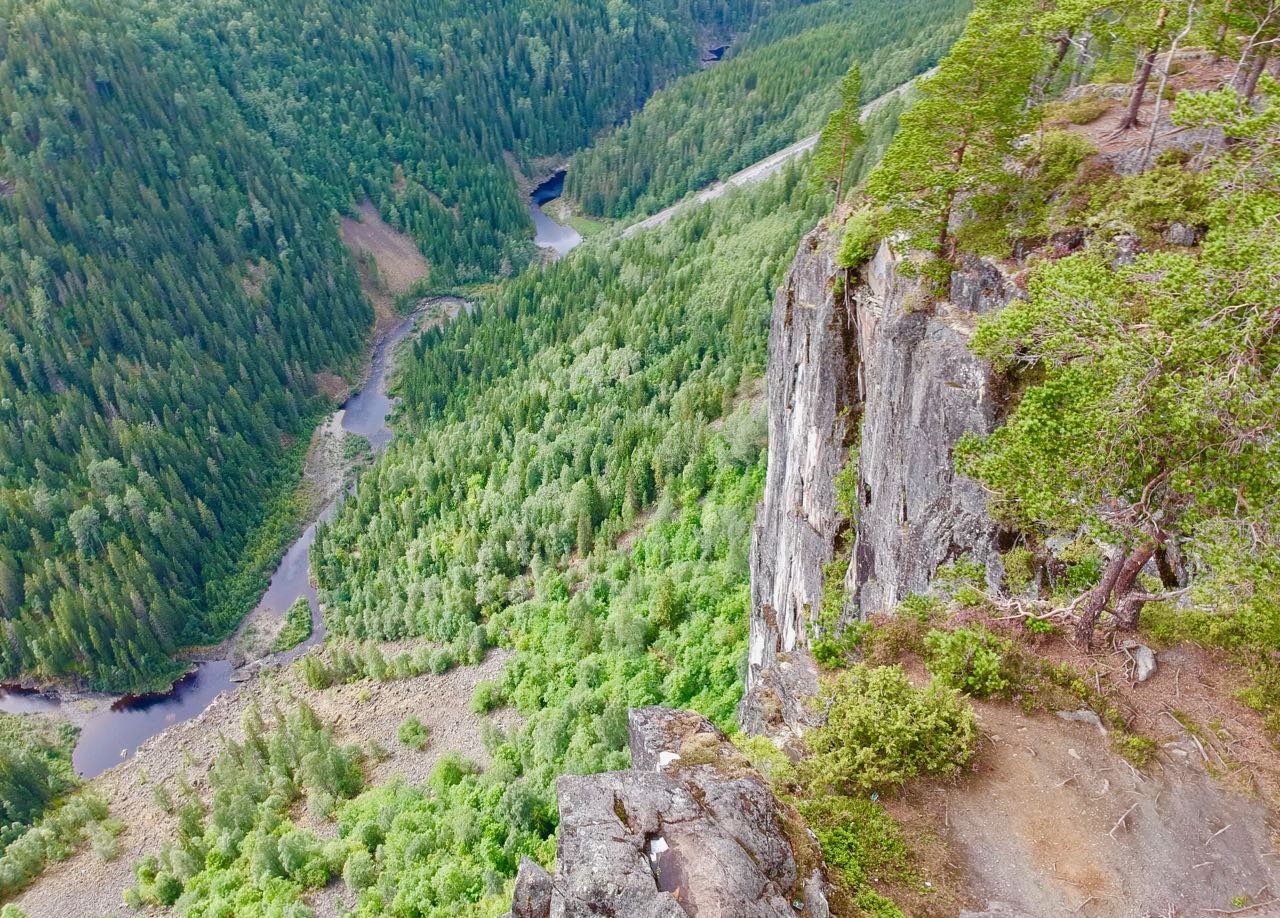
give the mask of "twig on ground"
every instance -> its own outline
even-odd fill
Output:
[[[1114,832],[1121,827],[1125,822],[1130,813],[1139,806],[1140,801],[1134,803],[1117,821],[1108,834],[1114,839]]]
[[[1217,837],[1225,832],[1233,826],[1233,824],[1228,824],[1228,825],[1214,833],[1203,843],[1206,846]]]

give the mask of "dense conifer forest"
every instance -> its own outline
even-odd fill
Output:
[[[847,2],[820,0],[768,19],[731,48],[723,62],[661,91],[625,123],[573,157],[566,181],[566,193],[588,214],[616,219],[651,213],[814,132],[837,102],[833,88],[853,60],[860,63],[864,72],[863,101],[869,101],[935,65],[957,35],[971,0],[939,2]]]
[[[252,604],[278,551],[300,522],[291,496],[310,426],[327,405],[315,382],[322,371],[355,372],[371,318],[333,217],[370,196],[390,222],[413,236],[430,262],[432,287],[491,277],[524,264],[533,251],[528,213],[507,160],[532,173],[547,156],[564,156],[638,106],[663,82],[697,66],[698,35],[729,35],[796,3],[483,3],[240,3],[43,0],[0,5],[0,96],[7,114],[0,142],[0,284],[4,321],[0,333],[0,617],[0,675],[119,689],[159,684],[176,674],[175,651],[225,634]]]

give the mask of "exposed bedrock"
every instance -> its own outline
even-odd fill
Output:
[[[823,590],[824,570],[838,552],[845,574],[845,621],[891,611],[907,594],[925,589],[938,568],[964,555],[985,565],[994,584],[1000,577],[998,533],[978,484],[955,472],[953,447],[966,432],[987,433],[998,423],[1002,398],[1001,383],[988,364],[967,349],[979,315],[998,309],[1018,293],[1000,266],[982,259],[966,259],[953,276],[948,299],[936,302],[926,295],[923,281],[902,269],[900,257],[887,241],[861,269],[847,273],[835,264],[839,235],[823,225],[804,240],[774,305],[768,363],[769,455],[766,483],[752,546],[752,605],[747,693],[739,713],[745,727],[758,733],[800,728],[813,720],[805,701],[816,688],[816,672],[807,651]],[[837,513],[835,480],[855,447],[857,452],[856,521],[845,520]]]
[[[798,820],[776,800],[765,783],[720,731],[698,714],[652,707],[629,712],[633,769],[589,776],[564,775],[557,783],[561,827],[554,874],[527,859],[520,866],[510,918],[586,918],[591,915],[629,918],[777,918],[799,914],[824,918],[830,915],[816,845]]]

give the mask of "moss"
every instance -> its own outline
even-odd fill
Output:
[[[1046,121],[1051,122],[1064,122],[1079,126],[1093,123],[1113,108],[1116,101],[1099,95],[1097,96],[1084,96],[1071,101],[1051,103],[1045,107]]]

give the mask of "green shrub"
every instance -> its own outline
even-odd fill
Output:
[[[342,873],[343,879],[348,888],[354,891],[358,891],[372,885],[376,877],[376,867],[372,855],[364,849],[357,849],[349,854],[343,867]]]
[[[1013,647],[1009,640],[998,637],[980,626],[968,626],[951,631],[934,629],[925,637],[926,661],[931,673],[946,685],[977,697],[988,697],[1006,690],[1010,683],[1004,672],[1003,660]]]
[[[476,685],[470,705],[471,712],[478,714],[486,714],[499,707],[504,703],[501,687],[496,682],[489,680],[483,680]]]
[[[399,727],[397,731],[397,737],[401,744],[418,751],[425,749],[429,741],[429,728],[423,724],[417,716],[410,715]]]
[[[1025,595],[1033,584],[1035,572],[1035,557],[1033,553],[1023,546],[1015,546],[1003,555],[1005,585],[1013,595]]]
[[[954,690],[934,680],[919,690],[912,686],[900,666],[871,667],[859,663],[824,683],[818,702],[827,709],[826,724],[808,734],[808,743],[814,754],[804,766],[810,785],[855,790],[899,785],[919,775],[939,775],[954,772],[972,758],[976,736],[976,719],[971,709]]]
[[[845,223],[844,234],[836,261],[841,267],[850,268],[857,267],[872,257],[883,236],[879,223],[878,215],[873,211],[865,208],[852,214]]]

